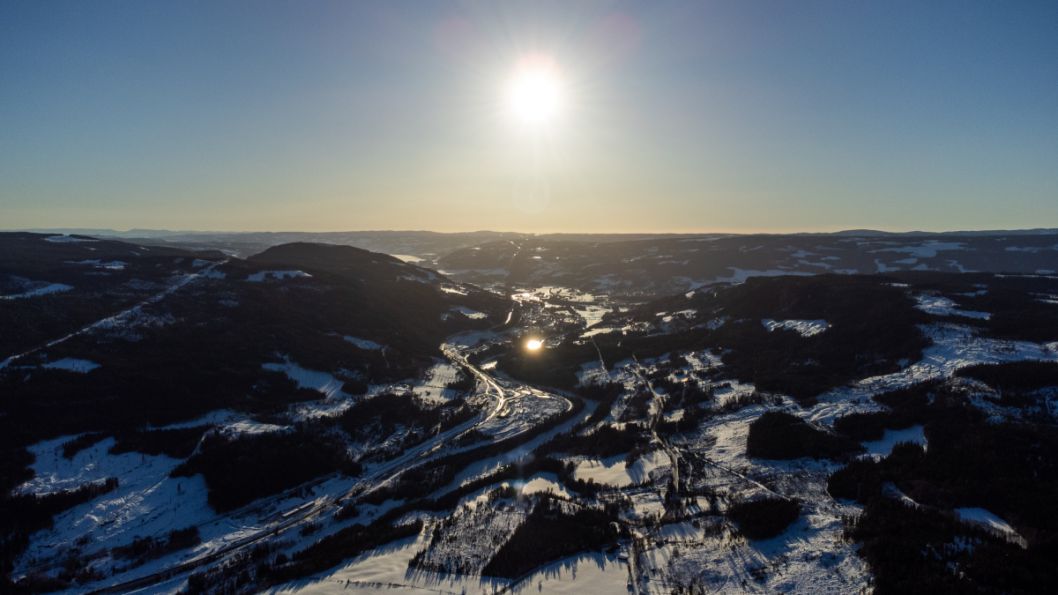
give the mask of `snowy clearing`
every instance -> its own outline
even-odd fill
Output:
[[[487,314],[464,306],[454,306],[448,309],[451,312],[457,313],[474,320],[481,320],[487,318]]]
[[[61,283],[50,283],[43,286],[39,287],[20,293],[0,296],[0,300],[10,300],[30,298],[73,290],[73,286]]]
[[[938,252],[945,251],[956,251],[965,249],[965,243],[959,242],[952,242],[934,241],[932,240],[916,246],[906,246],[890,248],[883,248],[870,251],[873,252],[886,252],[903,253],[908,254],[916,258],[933,258],[937,256]]]
[[[916,307],[921,310],[929,314],[937,316],[956,316],[984,320],[990,319],[991,314],[987,312],[963,310],[959,309],[951,299],[941,296],[923,294],[915,296],[917,302]]]
[[[586,481],[590,479],[597,483],[614,487],[625,487],[642,483],[649,480],[650,472],[661,466],[669,464],[669,460],[663,450],[657,450],[642,456],[630,465],[625,465],[626,457],[621,455],[601,460],[597,459],[590,459],[579,461],[574,472],[574,478]]]
[[[888,456],[892,451],[894,446],[899,443],[912,443],[919,444],[926,448],[927,442],[924,433],[924,427],[921,425],[916,425],[908,428],[897,430],[885,430],[882,438],[875,441],[868,441],[862,443],[867,452],[867,456],[883,457]]]
[[[954,511],[961,521],[982,526],[996,532],[1004,534],[1020,539],[1020,534],[1007,522],[987,509],[976,507],[955,508]]]
[[[779,329],[795,331],[804,337],[809,337],[820,334],[830,328],[830,324],[825,320],[820,319],[812,320],[794,319],[784,320],[762,319],[762,323],[769,333]]]
[[[436,364],[427,369],[422,380],[412,388],[413,393],[418,397],[426,401],[434,403],[443,403],[458,395],[457,391],[447,388],[448,384],[458,380],[460,369],[450,363],[445,362]]]
[[[261,271],[249,275],[245,280],[249,282],[263,282],[270,279],[277,280],[300,278],[307,278],[312,276],[304,271],[296,270],[270,270],[268,271]]]
[[[924,350],[922,359],[897,372],[863,379],[848,387],[837,388],[819,396],[817,405],[812,408],[809,418],[811,422],[832,425],[834,419],[848,413],[858,412],[881,411],[882,407],[869,398],[875,394],[909,387],[922,382],[949,377],[958,369],[977,364],[994,364],[1025,360],[1058,361],[1058,352],[1055,345],[993,339],[977,336],[972,329],[962,325],[948,324],[923,326],[923,331],[934,343]]]
[[[380,350],[384,348],[384,346],[376,342],[361,338],[347,335],[342,338],[362,350]]]
[[[712,283],[725,283],[738,284],[743,283],[748,279],[752,277],[800,276],[812,276],[812,273],[800,272],[776,269],[764,270],[743,269],[735,267],[727,267],[732,271],[732,275],[724,277],[722,276],[714,278]]]
[[[43,238],[45,239],[43,240],[51,243],[71,243],[94,242],[98,242],[99,240],[90,238],[76,237],[68,235],[54,235]]]
[[[98,259],[85,259],[87,260],[73,261],[66,261],[70,264],[73,264],[91,266],[98,269],[118,271],[123,270],[127,267],[127,263],[119,260],[107,261],[102,261]]]
[[[78,373],[87,373],[100,367],[100,364],[85,359],[73,358],[64,358],[43,364],[43,368],[63,370]]]
[[[262,364],[262,368],[266,370],[283,373],[289,378],[296,383],[299,388],[305,388],[318,391],[329,400],[338,396],[346,396],[341,391],[344,383],[328,373],[306,369],[287,359],[282,363],[268,363]]]

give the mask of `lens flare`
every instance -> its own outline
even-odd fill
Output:
[[[544,342],[542,339],[534,338],[530,338],[525,343],[525,348],[530,351],[536,351],[540,350],[543,346]]]
[[[534,125],[545,124],[555,119],[560,112],[564,101],[562,80],[557,68],[551,59],[540,56],[534,56],[522,60],[507,84],[506,91],[506,102],[514,117],[525,124]]]

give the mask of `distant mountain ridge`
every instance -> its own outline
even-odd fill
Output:
[[[625,233],[579,232],[533,233],[528,232],[481,230],[462,232],[443,232],[427,230],[398,229],[386,230],[356,230],[317,232],[303,231],[226,231],[204,230],[177,230],[142,228],[131,228],[127,230],[118,230],[110,228],[58,228],[36,228],[12,229],[6,231],[23,231],[37,233],[55,233],[111,236],[129,238],[149,238],[183,236],[316,236],[321,237],[352,234],[368,236],[393,235],[476,236],[508,236],[554,238],[586,238],[619,237],[625,239],[681,236],[685,237],[747,235],[806,235],[877,236],[888,235],[893,236],[966,235],[970,236],[1058,234],[1058,227],[1048,228],[964,230],[932,231],[928,230],[895,231],[861,228],[834,231],[772,232],[674,232],[629,232]]]

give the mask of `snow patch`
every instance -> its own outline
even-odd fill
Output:
[[[90,238],[78,237],[67,235],[54,235],[43,238],[45,239],[43,240],[52,243],[71,243],[94,242],[98,242],[99,240]]]
[[[127,267],[127,263],[119,260],[106,261],[102,261],[98,259],[85,259],[87,260],[73,261],[67,261],[68,264],[91,266],[98,269],[118,271],[123,270]]]
[[[919,444],[926,448],[927,442],[924,433],[924,427],[921,425],[916,425],[908,428],[897,430],[885,430],[882,438],[878,440],[863,442],[863,445],[869,456],[884,457],[888,456],[892,451],[896,444],[905,442]]]
[[[644,455],[631,464],[626,466],[626,458],[620,455],[601,460],[597,459],[589,459],[578,462],[574,472],[574,478],[581,480],[594,480],[596,483],[616,487],[624,487],[649,481],[650,472],[658,467],[669,463],[669,459],[663,451],[658,450]]]
[[[716,277],[712,282],[719,283],[741,284],[751,277],[766,277],[789,276],[812,276],[812,273],[784,270],[773,269],[769,270],[761,270],[743,269],[735,267],[727,267],[732,271],[732,275],[725,277]]]
[[[1007,522],[987,509],[976,507],[963,507],[954,509],[954,511],[961,521],[972,524],[983,526],[993,531],[1021,538],[1018,532]]]
[[[51,283],[17,294],[13,294],[0,296],[0,300],[9,300],[30,298],[45,295],[69,291],[74,288],[69,285],[61,283]]]
[[[916,307],[921,310],[929,314],[936,316],[957,316],[982,320],[990,320],[991,314],[987,312],[965,310],[959,309],[951,299],[942,296],[923,294],[915,296],[917,302]]]
[[[319,392],[329,399],[345,395],[341,391],[344,383],[328,373],[306,369],[287,359],[284,363],[268,363],[262,364],[262,368],[266,370],[283,373],[291,380],[296,383],[299,388],[315,390]]]
[[[820,319],[811,320],[799,319],[777,320],[769,319],[762,319],[762,324],[770,333],[780,329],[795,331],[804,337],[809,337],[817,335],[825,331],[830,328],[830,324],[826,320]]]
[[[347,335],[341,337],[346,341],[363,350],[380,350],[384,348],[384,346],[376,342],[361,338]]]
[[[458,313],[468,318],[475,320],[487,319],[487,314],[464,306],[452,306],[448,311]]]
[[[932,240],[916,246],[905,246],[889,248],[883,248],[874,250],[871,252],[891,252],[908,254],[916,258],[932,258],[937,256],[938,252],[964,250],[966,245],[961,242],[945,242]]]
[[[43,364],[43,368],[63,370],[78,373],[87,373],[100,367],[100,364],[88,360],[76,358],[64,358]]]
[[[251,282],[263,282],[269,279],[279,280],[297,278],[307,278],[312,276],[304,271],[296,270],[269,270],[267,271],[260,271],[247,276],[246,281]]]

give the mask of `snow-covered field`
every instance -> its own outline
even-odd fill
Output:
[[[691,478],[696,486],[706,487],[723,502],[756,498],[768,494],[796,498],[803,503],[801,516],[782,535],[766,540],[748,540],[729,529],[700,535],[693,539],[682,538],[676,557],[671,547],[662,557],[664,561],[660,578],[651,581],[651,592],[666,593],[666,585],[703,588],[707,591],[759,593],[790,592],[856,592],[867,582],[868,572],[865,562],[857,555],[854,545],[844,541],[842,517],[856,511],[855,507],[834,501],[826,491],[827,476],[840,465],[834,463],[804,459],[789,461],[750,460],[745,454],[749,423],[763,411],[762,407],[748,407],[706,422],[700,437],[680,445],[707,460],[704,472]]]
[[[430,402],[443,403],[458,395],[457,391],[445,387],[449,384],[458,380],[460,369],[451,363],[444,362],[436,364],[427,370],[423,379],[413,387],[414,394],[423,399]]]
[[[650,472],[662,465],[669,465],[669,460],[663,451],[654,451],[636,459],[632,464],[626,465],[626,460],[624,456],[617,456],[602,460],[594,459],[586,459],[578,462],[574,473],[574,478],[586,481],[590,479],[600,484],[615,487],[625,487],[650,481]]]

